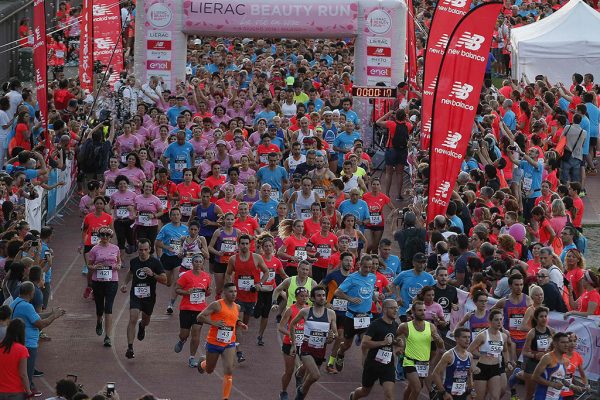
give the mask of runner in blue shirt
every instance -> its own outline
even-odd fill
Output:
[[[188,142],[186,142],[186,135],[184,131],[177,131],[177,141],[169,145],[161,157],[161,162],[165,165],[169,165],[170,175],[171,180],[176,183],[181,183],[183,180],[183,170],[187,168],[192,168],[194,160],[193,159],[194,150],[192,145]]]
[[[288,183],[289,176],[287,171],[281,166],[277,165],[279,157],[277,153],[270,153],[268,156],[268,165],[260,168],[257,173],[256,176],[260,184],[268,183],[271,187],[271,198],[276,201],[280,200],[281,194],[286,187]]]
[[[432,275],[424,271],[426,264],[427,258],[424,253],[416,253],[413,258],[413,269],[401,272],[394,281],[393,284],[400,289],[399,314],[402,322],[406,322],[406,312],[412,304],[413,299],[414,299],[424,286],[431,286],[435,284],[435,280]]]
[[[391,254],[391,246],[392,244],[390,240],[385,238],[380,240],[379,247],[379,255],[384,262],[386,267],[385,269],[380,269],[380,272],[392,283],[396,277],[401,271],[401,263],[399,257],[395,255]]]
[[[353,111],[350,109],[351,105],[351,100],[348,98],[344,98],[342,101],[342,110],[340,110],[340,114],[342,114],[346,116],[346,121],[351,121],[354,125],[358,125],[359,123],[358,115]]]
[[[376,300],[383,300],[383,294],[379,294],[378,298],[374,298],[376,278],[375,274],[370,272],[373,266],[373,261],[371,256],[367,255],[361,259],[359,271],[351,274],[341,283],[335,293],[336,297],[348,301],[346,315],[344,322],[344,339],[340,346],[336,357],[335,366],[338,371],[343,370],[344,358],[345,353],[351,346],[355,335],[362,336],[370,324],[372,315],[371,310],[372,302]]]
[[[333,143],[333,150],[338,153],[338,167],[341,169],[344,161],[344,155],[352,150],[355,141],[361,138],[360,132],[354,131],[355,124],[349,120],[345,124],[344,131],[339,133],[336,137]]]
[[[166,114],[169,120],[169,124],[172,126],[176,126],[177,121],[177,117],[179,116],[181,112],[185,110],[189,110],[189,108],[185,106],[184,105],[185,97],[181,96],[177,96],[176,99],[176,105],[173,106],[168,109]]]
[[[351,214],[355,216],[357,224],[362,233],[364,230],[364,224],[369,223],[370,219],[370,214],[368,204],[364,200],[360,199],[360,191],[357,187],[350,190],[350,198],[346,200],[342,201],[339,207],[339,211],[343,216],[347,214]]]
[[[260,227],[264,228],[268,221],[273,217],[277,217],[277,212],[278,202],[270,198],[271,192],[271,186],[268,184],[263,184],[260,189],[260,199],[254,203],[250,211],[250,215],[253,217],[257,217]]]

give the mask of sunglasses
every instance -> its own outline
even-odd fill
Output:
[[[542,278],[549,277],[549,275],[547,275],[537,274],[538,279],[539,278]]]
[[[98,235],[100,236],[98,237],[110,237],[113,235],[109,233],[102,233]]]

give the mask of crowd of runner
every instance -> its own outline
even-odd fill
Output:
[[[84,257],[82,296],[95,302],[95,331],[107,348],[112,346],[112,318],[113,304],[120,291],[130,297],[127,349],[118,349],[128,359],[135,359],[134,340],[143,341],[155,311],[180,316],[177,337],[161,351],[187,352],[187,366],[211,374],[220,359],[223,367],[222,399],[230,399],[235,365],[246,361],[244,346],[278,346],[264,339],[265,330],[278,330],[283,342],[280,399],[307,397],[322,373],[343,374],[345,353],[359,351],[363,365],[361,385],[349,394],[350,400],[367,397],[377,381],[382,385],[385,399],[394,399],[395,382],[405,379],[404,399],[415,400],[423,390],[442,400],[516,398],[516,386],[525,384],[525,399],[567,399],[589,389],[574,332],[555,332],[549,325],[551,316],[600,316],[600,277],[585,261],[587,242],[582,225],[586,177],[596,173],[600,89],[591,74],[573,74],[572,82],[550,82],[543,76],[506,79],[497,88],[488,80],[481,96],[471,141],[446,214],[425,223],[429,152],[418,148],[420,131],[419,92],[400,82],[397,98],[371,122],[384,134],[385,165],[374,165],[365,143],[373,132],[362,130],[360,118],[352,109],[353,42],[349,40],[292,40],[213,38],[189,38],[187,77],[171,91],[157,76],[147,80],[126,71],[112,88],[98,75],[98,93],[85,93],[59,69],[49,95],[49,129],[44,131],[31,89],[12,79],[0,100],[0,139],[3,144],[0,192],[2,211],[0,331],[0,399],[19,399],[22,394],[41,396],[33,378],[44,375],[36,366],[38,342],[49,339],[43,330],[65,313],[52,302],[53,228],[31,230],[25,219],[25,202],[65,183],[50,183],[52,174],[77,163],[82,235],[79,250]],[[522,3],[499,19],[491,74],[506,77],[511,62],[505,51],[510,29],[559,7],[553,2],[536,5]],[[84,399],[72,381],[59,381],[60,398]],[[432,7],[418,6],[417,18],[427,27]],[[156,304],[158,290],[170,294],[167,304]],[[466,300],[459,300],[459,289],[468,292]],[[135,13],[126,6],[129,25]],[[61,8],[64,15],[78,15]]]

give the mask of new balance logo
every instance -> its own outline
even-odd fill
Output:
[[[483,36],[476,34],[472,34],[469,32],[465,32],[458,40],[455,47],[459,48],[463,47],[469,50],[475,51],[480,49],[482,44],[485,42],[485,38]]]
[[[112,48],[115,44],[113,41],[107,38],[95,38],[94,41],[97,50],[107,50]]]
[[[112,15],[112,13],[108,5],[93,5],[93,14],[95,17],[99,16]]]
[[[160,42],[156,42],[155,48],[158,49],[160,49],[165,47],[165,42],[159,41]]]
[[[456,132],[448,131],[448,135],[445,140],[442,144],[443,147],[446,147],[452,149],[456,149],[458,144],[462,137],[462,135],[458,132]]]
[[[385,48],[377,48],[373,53],[375,56],[384,55],[385,50],[383,49]]]
[[[437,82],[438,77],[437,77],[428,85],[428,89],[430,90],[434,90],[436,88]]]
[[[426,132],[430,132],[431,130],[431,116],[423,126],[423,131]]]
[[[450,182],[448,181],[443,181],[440,185],[436,190],[434,196],[440,198],[444,199],[448,197],[448,192],[450,188]]]
[[[470,94],[473,90],[473,86],[466,83],[462,83],[458,81],[454,81],[456,82],[453,85],[452,90],[449,96],[454,97],[461,100],[466,100],[469,96]]]
[[[466,6],[467,0],[444,0],[443,4],[449,6],[447,5],[457,8],[462,8]]]
[[[447,34],[443,34],[440,38],[435,45],[435,47],[439,48],[444,49],[447,47],[449,39],[449,35]]]

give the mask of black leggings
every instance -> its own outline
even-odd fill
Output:
[[[115,231],[117,239],[119,249],[125,249],[125,245],[126,243],[133,246],[135,244],[134,239],[134,233],[131,227],[134,221],[128,218],[126,219],[115,219],[114,222]]]
[[[112,314],[112,310],[114,301],[118,288],[118,282],[116,281],[103,282],[99,281],[92,281],[92,286],[95,304],[96,306],[96,315],[101,317],[104,313],[108,314]]]
[[[136,239],[138,240],[144,238],[150,240],[150,249],[151,253],[154,253],[154,245],[158,232],[158,226],[146,226],[136,225],[135,228]]]

